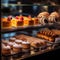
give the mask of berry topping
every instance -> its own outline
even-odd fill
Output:
[[[7,20],[10,21],[12,18],[12,16],[8,16]]]
[[[16,18],[17,19],[19,19],[17,15]]]
[[[21,16],[20,19],[22,22],[24,20],[23,16]]]

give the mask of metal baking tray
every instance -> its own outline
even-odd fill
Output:
[[[52,47],[53,45],[49,42],[43,39],[42,39],[35,37],[33,38],[35,38],[46,41],[46,44],[48,45],[40,46],[39,48],[35,48],[31,46],[31,50],[30,48],[29,52],[34,51],[40,51],[44,50],[48,48],[52,49]],[[6,55],[2,55],[5,56],[11,56],[16,55],[16,53],[12,52],[10,53],[12,54]],[[19,34],[21,35],[25,35],[31,37],[33,36],[26,34]],[[22,54],[20,53],[22,52],[18,53],[17,54]],[[16,34],[16,36],[17,36],[17,35]],[[18,34],[18,36],[19,36],[19,35]]]
[[[42,46],[38,49],[39,48],[35,49],[32,49],[28,52],[23,52],[15,54],[17,53],[13,53],[9,55],[2,55],[2,60],[6,60],[6,59],[10,60],[13,59],[11,60],[17,59],[15,60],[19,59],[17,60],[22,60],[26,58],[27,58],[41,54],[51,51],[55,50],[56,48],[60,47],[60,46],[54,47],[53,48],[54,44],[53,43],[45,40],[46,41],[48,45],[46,46]],[[32,35],[34,36],[27,34],[23,34],[24,35],[37,38],[39,39],[41,39],[35,36],[37,35]],[[21,35],[22,33],[18,34]],[[17,33],[16,37],[18,35]],[[42,40],[44,40],[43,38]]]

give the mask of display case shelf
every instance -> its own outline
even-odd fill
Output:
[[[37,4],[32,3],[34,4],[8,4],[8,6],[60,6],[60,5],[55,5],[43,4],[35,3]],[[3,6],[7,4],[5,3],[0,4]]]
[[[7,29],[9,28],[5,29],[7,28],[3,29],[1,29],[1,33],[5,34],[3,33],[9,33],[19,31],[23,31],[32,30],[37,29],[35,30],[42,28],[46,28],[44,27],[48,28],[48,27],[60,29],[60,22],[56,23],[53,23],[42,25],[28,26],[16,27],[11,28]]]
[[[7,29],[9,28],[1,29],[1,33],[8,33],[13,32],[20,31],[24,30],[23,31],[25,30],[26,32],[28,29],[31,30],[42,28],[52,26],[54,24],[49,24],[51,25],[47,24],[45,25],[41,25],[29,26],[25,26],[14,28],[16,27],[11,28]]]
[[[59,51],[60,47],[57,48],[53,48],[53,49],[46,49],[46,50],[38,51],[33,54],[30,54],[30,53],[26,53],[21,57],[17,55],[14,55],[14,56],[8,56],[8,57],[7,56],[2,56],[2,60],[4,59],[8,59],[11,60],[11,59],[14,60],[14,59],[17,60],[18,59],[18,60],[25,60],[28,59],[28,60],[32,59],[32,56],[34,60],[34,59],[39,57],[40,59],[44,59],[42,57],[44,57],[44,54],[47,54],[45,55],[45,59],[49,53],[49,56],[51,56],[51,54],[53,54],[54,51],[55,53]],[[41,57],[41,56],[43,56]],[[17,57],[16,56],[17,56]],[[54,57],[55,58],[55,57]]]

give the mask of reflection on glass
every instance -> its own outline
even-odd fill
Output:
[[[2,38],[7,38],[12,37],[16,35],[16,33],[5,33],[7,34],[2,34]]]

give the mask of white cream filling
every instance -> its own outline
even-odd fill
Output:
[[[22,40],[15,40],[15,42],[21,42],[22,44]]]
[[[8,46],[2,46],[3,49],[11,49],[10,46],[6,45]]]
[[[14,43],[10,42],[9,41],[8,45],[14,45],[15,41]]]
[[[22,48],[22,46],[15,43],[13,46],[14,47],[18,48]]]
[[[11,37],[10,39],[12,40],[16,40],[16,38]]]
[[[22,42],[22,44],[31,44],[28,42]]]

